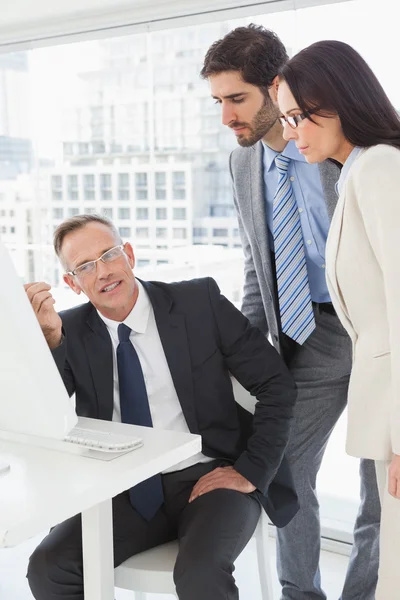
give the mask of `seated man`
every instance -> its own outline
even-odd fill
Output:
[[[214,280],[207,278],[171,284],[139,281],[133,274],[135,259],[131,244],[122,242],[111,221],[95,215],[79,215],[58,226],[54,238],[55,250],[66,272],[63,280],[78,294],[84,291],[90,302],[56,314],[49,286],[44,283],[27,284],[26,290],[69,394],[76,394],[77,414],[84,416],[201,434],[202,452],[169,471],[154,477],[113,498],[115,566],[135,554],[178,537],[179,552],[173,577],[180,600],[201,600],[238,599],[238,592],[233,575],[234,562],[253,534],[262,507],[277,526],[285,526],[297,512],[297,502],[290,475],[282,458],[286,447],[296,393],[292,379],[278,354],[259,331],[221,294]],[[80,515],[57,525],[32,554],[28,569],[29,584],[36,600],[84,600]],[[254,418],[235,403],[229,373],[257,398]]]

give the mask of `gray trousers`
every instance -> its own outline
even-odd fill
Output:
[[[290,524],[277,532],[277,569],[282,588],[281,600],[325,600],[326,596],[321,587],[319,564],[320,550],[320,535],[319,506],[316,494],[316,478],[330,434],[346,406],[349,377],[351,369],[351,342],[336,316],[315,310],[317,328],[303,346],[298,346],[290,362],[289,366],[298,388],[298,397],[295,409],[295,416],[287,453],[300,502],[300,510]],[[361,503],[354,531],[354,543],[342,594],[341,600],[374,600],[378,573],[380,504],[374,462],[362,459],[360,466],[361,486]]]
[[[255,495],[242,493],[227,489],[218,489],[205,494],[188,505],[191,490],[200,477],[218,466],[225,466],[220,460],[198,465],[180,471],[163,475],[164,504],[151,521],[147,522],[132,508],[127,491],[113,499],[114,564],[117,566],[133,555],[171,540],[179,539],[179,552],[175,566],[174,577],[179,600],[238,600],[239,596],[233,575],[235,560],[244,548],[255,530],[260,514],[261,506]],[[84,600],[81,518],[77,515],[55,527],[36,549],[30,558],[27,578],[35,600]]]

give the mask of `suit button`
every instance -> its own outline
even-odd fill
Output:
[[[273,338],[277,343],[278,339],[278,335],[274,334],[273,337]]]

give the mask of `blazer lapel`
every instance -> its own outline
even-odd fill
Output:
[[[251,214],[256,241],[262,261],[265,277],[271,296],[274,296],[274,276],[271,261],[271,253],[269,245],[265,202],[264,183],[263,147],[261,141],[250,148],[249,172],[250,176],[247,188],[250,193],[248,200],[251,210]]]
[[[156,323],[165,355],[179,401],[188,426],[191,433],[199,433],[195,407],[195,401],[192,376],[192,367],[190,357],[190,350],[184,315],[173,313],[173,301],[167,293],[149,282],[141,281],[148,293],[153,306]]]
[[[341,239],[343,218],[345,203],[345,192],[342,192],[337,203],[335,211],[332,220],[328,236],[326,247],[326,264],[327,268],[326,277],[329,291],[331,298],[334,302],[335,307],[342,322],[353,341],[355,340],[356,334],[353,329],[344,299],[338,282],[336,270],[337,258]]]
[[[97,418],[105,420],[111,420],[113,412],[114,384],[113,381],[113,366],[112,343],[106,327],[103,321],[99,318],[94,307],[87,320],[88,330],[83,339],[87,354],[97,398]]]

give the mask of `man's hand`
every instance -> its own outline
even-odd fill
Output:
[[[389,484],[388,486],[389,492],[394,498],[400,499],[400,455],[393,455],[392,461],[389,467]]]
[[[232,467],[228,466],[229,467],[219,467],[199,479],[193,488],[189,501],[191,502],[201,495],[216,489],[232,489],[247,494],[253,492],[256,488],[244,477],[240,474]]]
[[[55,301],[50,292],[51,286],[44,282],[35,282],[24,285],[25,290],[31,303],[43,333],[50,349],[54,349],[60,344],[62,335],[62,322],[60,317],[54,309],[54,305]]]

